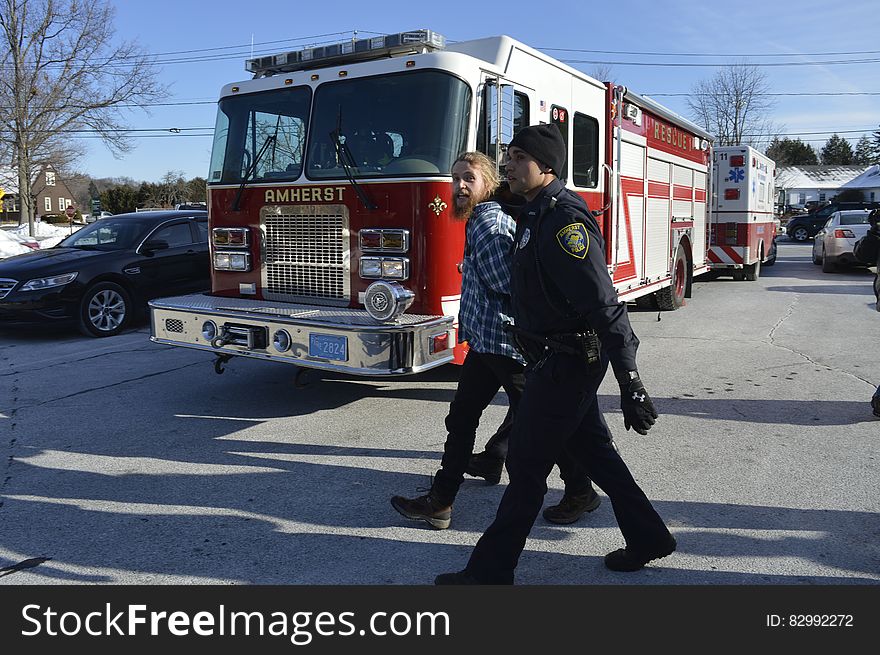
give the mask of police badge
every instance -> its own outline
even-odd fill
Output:
[[[526,227],[519,242],[518,249],[522,249],[526,246],[530,239],[530,229]]]
[[[589,245],[589,236],[584,225],[581,222],[568,225],[557,232],[556,237],[558,242],[564,251],[573,256],[579,259],[584,259],[588,251]]]

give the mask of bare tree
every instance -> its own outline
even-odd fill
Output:
[[[715,136],[717,145],[735,145],[746,144],[760,149],[771,141],[772,135],[778,131],[769,116],[776,102],[768,95],[769,87],[765,74],[756,66],[741,62],[723,68],[711,78],[697,82],[692,89],[691,95],[687,100],[693,119],[707,131]]]
[[[148,104],[164,96],[167,91],[156,81],[156,72],[148,54],[134,42],[113,43],[114,10],[106,0],[0,0],[0,119],[0,158],[16,167],[22,216],[26,217],[33,235],[34,211],[31,187],[36,173],[46,163],[63,169],[81,150],[71,136],[81,131],[96,133],[115,155],[130,148],[121,104]]]
[[[597,63],[586,71],[588,75],[599,81],[605,82],[614,81],[614,72],[613,65],[606,63]]]

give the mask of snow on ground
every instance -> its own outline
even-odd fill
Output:
[[[0,230],[0,259],[1,259],[28,252],[33,252],[30,248],[9,236],[2,230]]]

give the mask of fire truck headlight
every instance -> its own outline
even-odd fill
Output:
[[[209,342],[213,340],[217,335],[217,326],[215,322],[211,321],[205,321],[202,326],[201,332],[204,339]]]
[[[381,321],[394,320],[403,313],[413,303],[414,293],[398,284],[393,282],[378,281],[371,284],[366,290],[364,302],[366,311],[374,320]]]
[[[289,333],[284,330],[277,330],[273,335],[273,347],[279,352],[285,352],[290,350],[292,341]]]
[[[213,263],[215,270],[228,271],[240,271],[245,272],[250,270],[250,254],[239,252],[215,252]]]
[[[398,279],[401,280],[407,278],[407,261],[402,258],[396,259],[383,259],[382,264],[382,278]]]
[[[368,279],[384,278],[396,280],[404,280],[408,279],[409,273],[409,259],[405,257],[360,257],[360,277]]]

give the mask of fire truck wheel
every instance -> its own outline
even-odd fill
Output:
[[[644,310],[655,311],[659,308],[658,305],[657,299],[654,293],[652,293],[636,298],[635,303],[638,308]]]
[[[769,257],[763,262],[763,266],[768,267],[772,266],[776,263],[777,255],[777,245],[775,239],[774,239],[770,249]]]
[[[670,311],[675,310],[684,305],[685,292],[687,283],[687,269],[688,263],[683,248],[679,246],[673,263],[671,284],[655,293],[658,305],[661,310]]]
[[[760,277],[761,262],[760,257],[755,263],[745,266],[743,270],[744,279],[747,281],[755,281]]]
[[[84,294],[80,302],[79,329],[85,336],[96,337],[114,336],[123,330],[130,321],[133,307],[130,295],[123,287],[112,282],[101,282],[90,287]]]
[[[734,281],[740,282],[745,280],[745,274],[743,269],[734,269],[732,276]]]

